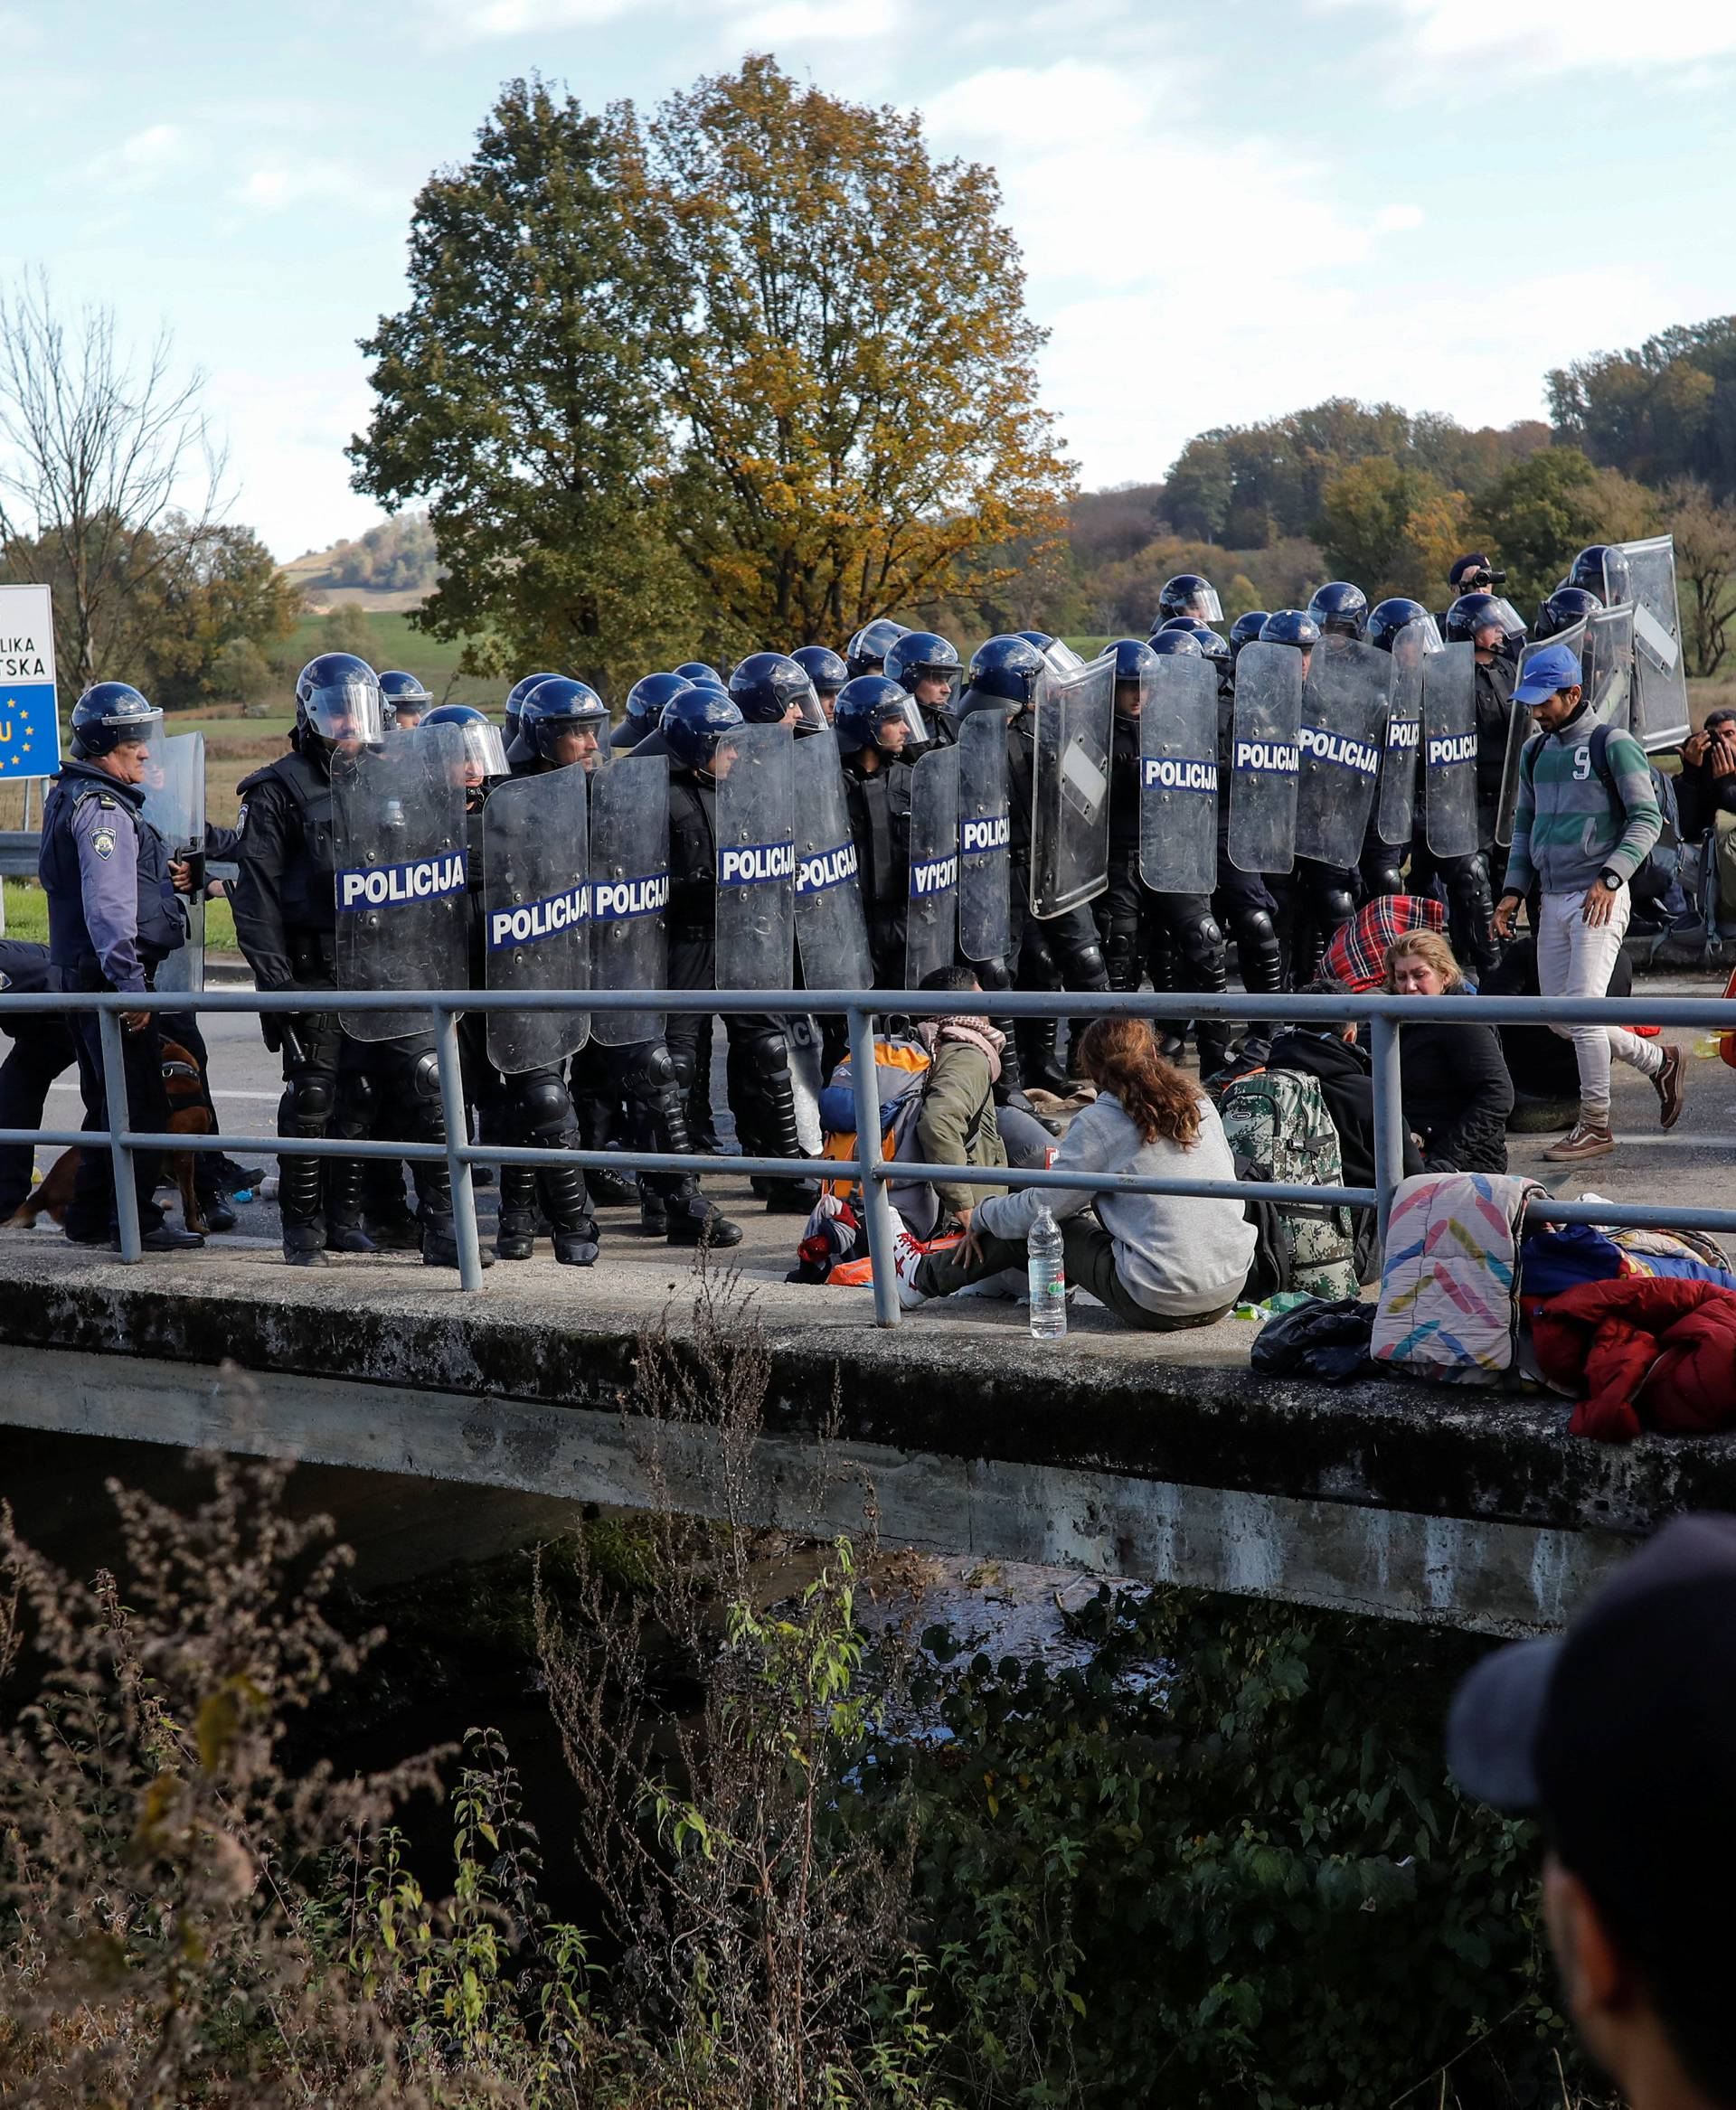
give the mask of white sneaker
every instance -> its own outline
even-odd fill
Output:
[[[928,1300],[926,1295],[916,1286],[916,1272],[925,1256],[923,1249],[908,1231],[901,1230],[896,1236],[893,1252],[893,1261],[901,1307],[907,1309],[914,1308]]]

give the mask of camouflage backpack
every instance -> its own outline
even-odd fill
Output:
[[[1237,1177],[1246,1181],[1333,1186],[1344,1184],[1340,1146],[1316,1079],[1305,1073],[1268,1069],[1239,1077],[1226,1088],[1220,1108],[1222,1126],[1235,1160]],[[1280,1203],[1273,1210],[1288,1253],[1290,1286],[1330,1300],[1358,1295],[1354,1213],[1347,1209]]]

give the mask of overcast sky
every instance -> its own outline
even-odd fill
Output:
[[[502,79],[536,69],[594,105],[624,95],[645,105],[758,49],[843,96],[920,108],[936,149],[992,160],[1030,268],[1029,306],[1051,332],[1043,383],[1088,485],[1159,476],[1190,433],[1346,393],[1497,424],[1541,413],[1547,367],[1736,306],[1735,6],[1707,0],[1230,0],[1210,10],[1158,0],[157,0],[155,5],[0,0],[6,148],[0,163],[0,278],[43,261],[67,298],[108,300],[141,336],[167,321],[184,357],[209,370],[209,407],[232,453],[234,507],[285,559],[371,524],[375,509],[350,491],[342,448],[370,407],[358,338],[401,301],[405,231],[413,194],[430,167],[463,159]]]

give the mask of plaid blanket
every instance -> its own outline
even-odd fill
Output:
[[[1363,992],[1384,984],[1387,951],[1399,937],[1415,929],[1444,930],[1446,919],[1443,905],[1432,900],[1405,895],[1375,897],[1334,935],[1323,958],[1321,972],[1356,992]]]

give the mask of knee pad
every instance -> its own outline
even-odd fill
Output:
[[[1312,905],[1320,928],[1329,935],[1354,914],[1354,898],[1349,889],[1340,885],[1322,888]]]
[[[413,1099],[421,1104],[431,1104],[438,1108],[440,1104],[440,1087],[439,1058],[435,1050],[428,1049],[415,1055],[410,1063],[410,1083]]]
[[[1138,946],[1139,931],[1137,922],[1118,919],[1109,924],[1104,944],[1104,956],[1111,986],[1118,990],[1137,989],[1138,984],[1139,958]]]
[[[571,1102],[558,1076],[549,1071],[531,1072],[521,1080],[515,1096],[514,1109],[522,1127],[534,1135],[563,1135],[575,1127]]]
[[[332,1115],[335,1102],[335,1080],[328,1073],[321,1072],[296,1077],[286,1087],[279,1107],[279,1119],[290,1124],[286,1132],[315,1136],[322,1134]]]
[[[1175,934],[1183,959],[1195,974],[1211,974],[1214,969],[1221,973],[1223,966],[1225,948],[1223,933],[1214,918],[1208,913],[1186,920]]]
[[[1075,946],[1064,965],[1063,978],[1066,988],[1079,992],[1099,992],[1107,990],[1109,985],[1108,970],[1100,947],[1094,943],[1084,943]]]
[[[981,987],[986,991],[1009,990],[1014,984],[1014,974],[1007,962],[1000,957],[989,960],[969,963],[975,970]]]

